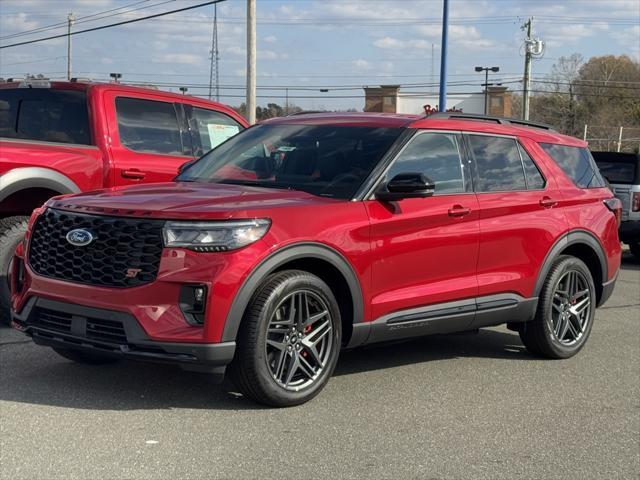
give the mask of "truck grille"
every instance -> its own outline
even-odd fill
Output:
[[[155,280],[158,272],[163,245],[162,236],[163,221],[70,213],[48,208],[45,213],[39,218],[33,230],[29,250],[29,263],[34,272],[42,276],[84,284],[111,287],[131,287],[146,284]],[[76,229],[82,229],[91,233],[94,239],[84,246],[73,246],[66,238],[68,233]]]

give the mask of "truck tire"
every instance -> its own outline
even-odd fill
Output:
[[[10,264],[17,246],[24,236],[27,227],[28,217],[24,216],[13,216],[0,220],[0,324],[10,324],[10,310],[9,271]]]

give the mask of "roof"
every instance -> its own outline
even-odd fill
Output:
[[[423,117],[419,115],[397,114],[350,112],[325,112],[321,113],[303,113],[285,117],[281,117],[269,119],[262,122],[264,124],[292,124],[315,125],[332,125],[355,126],[362,126],[386,128],[398,128],[407,127],[417,120]]]
[[[497,123],[493,121],[484,121],[480,118],[449,118],[436,116],[430,117],[422,115],[349,112],[341,113],[325,112],[321,113],[298,114],[286,117],[280,117],[267,120],[260,123],[273,125],[282,124],[329,125],[361,126],[395,128],[407,128],[447,130],[527,137],[537,142],[544,143],[561,144],[570,146],[585,147],[587,143],[579,139],[561,134],[553,130],[524,125],[506,123]]]
[[[59,90],[77,90],[82,91],[89,90],[96,91],[117,90],[118,92],[129,93],[133,96],[147,94],[152,94],[156,97],[162,97],[168,101],[185,101],[186,96],[188,103],[206,108],[214,108],[219,111],[227,114],[245,126],[249,125],[243,117],[230,107],[224,104],[198,97],[170,92],[163,90],[149,87],[129,85],[125,83],[99,82],[86,81],[82,80],[74,81],[60,81],[40,79],[34,79],[32,80],[20,80],[9,82],[0,83],[0,89],[4,89],[19,88],[21,83],[33,81],[33,82],[48,83],[48,85],[34,88],[47,88]]]

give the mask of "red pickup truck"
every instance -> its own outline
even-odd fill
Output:
[[[8,321],[9,294],[6,278],[13,251],[23,236],[30,213],[52,196],[89,191],[115,186],[168,181],[174,177],[181,165],[200,156],[246,127],[246,120],[229,107],[203,99],[156,90],[112,83],[64,82],[33,80],[0,83],[0,321]]]

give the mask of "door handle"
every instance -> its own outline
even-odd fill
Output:
[[[141,180],[145,178],[146,174],[146,173],[141,171],[137,169],[131,169],[127,170],[122,170],[120,175],[124,178],[132,179],[137,180]]]
[[[557,205],[558,203],[557,201],[547,196],[545,196],[539,201],[539,205],[543,207],[544,208],[551,208]]]
[[[461,217],[467,215],[471,212],[471,209],[460,205],[454,205],[453,207],[448,210],[448,215],[452,217]]]

